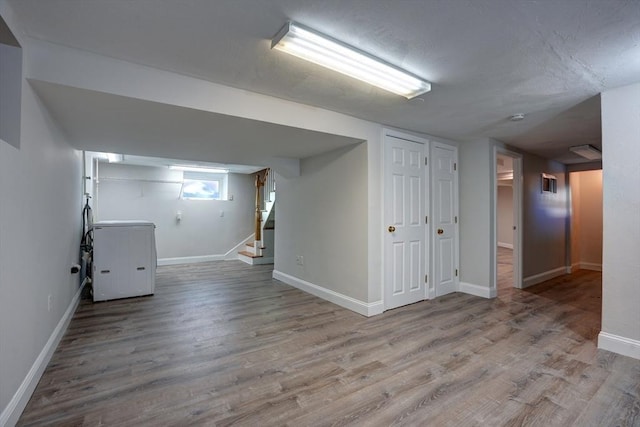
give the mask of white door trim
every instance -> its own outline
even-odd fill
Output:
[[[428,139],[393,129],[383,128],[382,133],[382,144],[380,144],[380,169],[382,172],[379,177],[379,188],[384,190],[385,170],[384,158],[386,139],[387,135],[388,136],[425,145],[425,154],[429,159],[430,155],[430,142]],[[387,231],[385,227],[385,222],[384,209],[386,201],[384,191],[381,191],[381,222],[380,233],[382,245],[380,245],[380,256],[382,261],[380,264],[380,272],[381,282],[380,289],[383,309],[387,310],[385,298],[385,246],[384,244]],[[425,271],[429,278],[431,278],[431,254],[430,227],[425,223],[425,247],[428,251],[425,262]],[[430,165],[425,166],[425,192],[426,190],[424,211],[431,219],[430,186]],[[425,285],[425,292],[424,299],[429,299],[434,298],[435,294],[431,297],[430,292],[431,280]]]
[[[492,162],[492,178],[493,195],[491,215],[492,228],[491,239],[491,279],[490,296],[494,298],[497,294],[497,246],[498,242],[497,235],[497,197],[498,188],[497,175],[497,158],[498,154],[513,158],[513,183],[514,225],[515,229],[513,247],[514,252],[513,267],[513,276],[514,280],[513,285],[516,288],[522,289],[523,285],[523,272],[522,268],[523,264],[522,256],[523,194],[523,155],[498,145],[494,146]]]

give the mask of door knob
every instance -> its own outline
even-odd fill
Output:
[[[395,226],[389,226],[388,229],[389,232],[391,233],[395,232],[396,229]]]
[[[441,235],[442,234],[444,233],[444,230],[440,228],[437,230],[437,234]]]

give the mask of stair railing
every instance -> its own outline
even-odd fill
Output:
[[[275,191],[275,177],[270,169],[266,169],[267,173],[265,182],[263,188],[263,209],[266,209],[266,202],[271,201],[271,193]]]
[[[255,212],[255,242],[261,242],[262,238],[262,225],[261,227],[262,219],[262,211],[264,207],[264,200],[263,193],[266,181],[269,174],[269,169],[265,169],[256,173],[255,185],[256,189]]]

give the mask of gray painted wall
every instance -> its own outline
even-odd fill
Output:
[[[602,108],[603,166],[603,229],[604,233],[603,246],[603,285],[602,330],[611,334],[640,341],[640,287],[638,283],[640,276],[640,170],[640,147],[638,140],[640,133],[640,83],[605,92],[601,96]]]
[[[174,258],[200,256],[223,255],[242,242],[253,233],[255,206],[254,176],[243,174],[228,174],[228,194],[233,196],[233,200],[225,201],[183,200],[179,198],[181,184],[162,182],[147,182],[152,180],[161,181],[181,181],[183,172],[170,170],[166,168],[105,163],[101,162],[98,169],[99,181],[97,213],[97,220],[116,220],[139,219],[153,221],[156,225],[156,244],[159,258]],[[182,221],[176,221],[177,211],[182,211]]]
[[[367,191],[367,145],[362,143],[355,146],[339,149],[326,154],[304,159],[301,164],[301,175],[296,178],[286,179],[277,175],[277,212],[275,270],[368,303],[367,248]],[[296,265],[296,258],[299,254],[304,257],[304,265]]]
[[[81,227],[81,155],[69,145],[27,82],[22,79],[21,140],[19,149],[0,140],[0,412],[4,411],[23,381],[71,302],[79,286],[79,276],[70,274],[70,266],[78,262]],[[52,301],[51,310],[47,310],[49,294]],[[6,11],[0,2],[0,13]],[[26,51],[29,47],[21,44]]]
[[[563,164],[525,153],[523,161],[523,278],[551,271],[566,266],[566,249],[568,220],[568,190],[565,177],[565,168]],[[557,177],[557,194],[541,193],[541,173],[548,173]]]

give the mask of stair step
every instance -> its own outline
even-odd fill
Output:
[[[262,258],[262,255],[259,255],[253,254],[247,251],[239,251],[238,253],[245,256],[252,258]]]
[[[245,245],[253,248],[255,245],[255,243],[253,242],[249,242],[251,243],[246,243]],[[266,247],[261,247],[258,249],[266,249]]]

